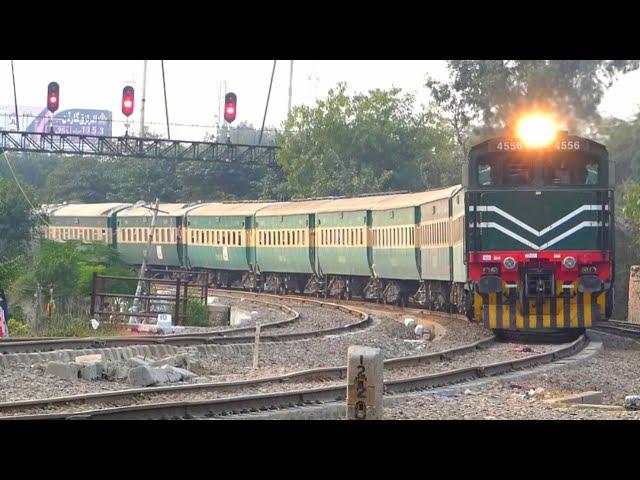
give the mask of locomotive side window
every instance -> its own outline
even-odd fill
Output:
[[[502,155],[493,155],[489,158],[484,159],[479,162],[477,170],[477,176],[479,185],[484,186],[515,186],[528,185],[532,184],[534,176],[531,162],[527,159],[519,156],[500,154]]]
[[[547,159],[544,163],[543,170],[543,180],[545,185],[597,185],[599,182],[599,166],[598,162],[582,156],[568,154]]]

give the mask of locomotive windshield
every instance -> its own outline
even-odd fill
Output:
[[[519,152],[493,153],[479,157],[477,165],[477,180],[479,186],[573,186],[598,185],[600,178],[600,166],[598,160],[589,155],[575,152],[549,152],[532,155]]]

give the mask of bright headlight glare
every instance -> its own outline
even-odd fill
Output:
[[[555,123],[550,117],[539,114],[523,117],[518,123],[516,132],[518,136],[527,147],[537,148],[547,145],[553,141],[557,133],[557,127]]]

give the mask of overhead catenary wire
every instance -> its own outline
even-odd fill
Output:
[[[49,222],[41,215],[38,209],[36,209],[21,185],[9,160],[6,151],[2,151],[3,155],[8,166],[12,174],[13,178],[26,201],[32,209],[45,224],[45,225],[50,226]]]
[[[206,128],[217,128],[219,125],[182,123],[170,122],[170,126],[181,127]],[[24,118],[35,120],[48,118],[48,115],[35,115],[26,113],[21,116]],[[126,124],[128,120],[118,120],[113,118],[101,121],[101,122],[115,124]],[[146,126],[150,125],[159,126],[166,126],[166,122],[150,122],[145,120],[144,125]],[[251,129],[254,127],[248,126],[238,126],[233,129]],[[12,116],[12,114],[0,113],[0,117],[6,118]],[[277,131],[277,128],[270,127],[272,128],[265,128],[265,131]]]

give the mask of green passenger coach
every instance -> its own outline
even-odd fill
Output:
[[[116,245],[117,239],[115,234],[116,214],[131,205],[126,203],[98,203],[94,204],[75,204],[48,206],[49,225],[42,228],[45,238],[56,241],[75,240],[81,240],[87,242],[103,242],[109,245]]]
[[[179,267],[183,265],[184,246],[182,228],[182,221],[184,214],[184,210],[190,204],[182,203],[160,203],[154,230],[154,234],[147,260],[149,265],[172,267]],[[147,245],[147,240],[150,233],[153,214],[152,209],[139,206],[133,206],[118,212],[117,232],[118,250],[123,261],[134,265],[141,264]]]
[[[222,285],[228,285],[243,277],[240,272],[255,272],[256,261],[255,232],[255,212],[271,204],[262,202],[248,203],[207,203],[190,208],[186,214],[185,222],[186,254],[186,263],[188,267],[206,268],[214,270],[215,282]],[[252,275],[247,275],[242,284],[249,288],[255,287],[255,282],[249,281]]]

